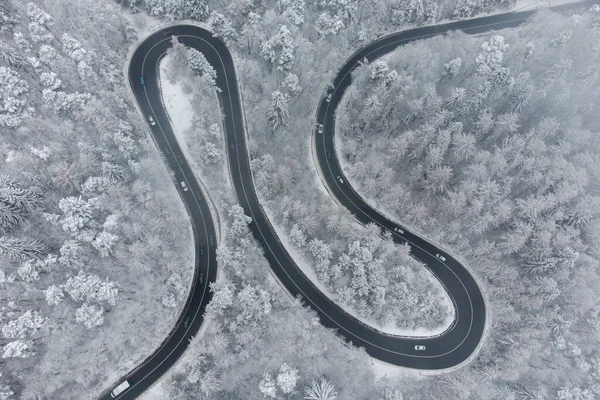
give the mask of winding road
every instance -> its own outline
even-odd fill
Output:
[[[454,258],[427,241],[403,229],[403,234],[394,231],[400,226],[368,206],[349,184],[336,160],[334,143],[335,123],[334,112],[351,80],[351,71],[365,58],[372,61],[409,42],[455,30],[476,34],[520,25],[535,12],[528,11],[502,14],[403,31],[376,40],[353,54],[340,69],[333,82],[330,102],[321,99],[316,114],[316,124],[324,124],[323,133],[313,132],[316,159],[325,185],[333,196],[362,223],[373,223],[390,232],[398,243],[410,242],[414,257],[426,264],[444,286],[455,305],[455,321],[443,334],[430,338],[414,338],[387,335],[362,323],[345,312],[314,286],[295,264],[277,236],[257,198],[249,163],[244,120],[233,60],[225,44],[206,30],[193,25],[175,25],[151,34],[137,48],[129,63],[129,83],[144,118],[154,117],[156,125],[150,127],[153,139],[175,177],[175,183],[190,216],[196,247],[196,269],[192,287],[181,316],[173,330],[154,354],[103,393],[101,399],[112,399],[110,393],[121,381],[128,380],[130,387],[116,397],[122,399],[133,399],[140,395],[164,374],[184,353],[192,336],[198,331],[203,321],[203,314],[212,297],[207,283],[215,281],[217,272],[215,245],[216,229],[205,194],[196,180],[175,138],[161,98],[158,80],[158,66],[170,45],[170,35],[177,35],[180,42],[201,51],[217,72],[217,84],[221,91],[218,95],[224,117],[224,132],[231,178],[239,204],[252,219],[250,230],[263,248],[265,256],[277,277],[293,296],[301,295],[306,303],[316,311],[323,325],[334,329],[349,342],[364,348],[373,357],[396,365],[420,369],[444,369],[459,365],[474,353],[482,338],[486,321],[486,310],[481,290],[468,270]],[[556,11],[593,5],[593,0],[582,3],[551,8]],[[415,351],[415,344],[426,344],[426,351]],[[434,256],[438,252],[446,258],[445,263]],[[139,84],[142,73],[145,77],[145,85]],[[185,182],[189,190],[183,190],[181,182]]]

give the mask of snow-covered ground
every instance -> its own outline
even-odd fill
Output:
[[[187,160],[192,160],[192,158],[184,132],[192,126],[193,112],[192,103],[193,93],[185,93],[180,82],[172,82],[166,78],[167,74],[168,63],[172,59],[167,55],[161,60],[159,68],[159,81],[162,99],[168,115],[175,135],[184,155]]]

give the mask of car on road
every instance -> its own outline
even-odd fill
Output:
[[[318,126],[318,133],[321,134],[323,133],[323,126],[324,125],[320,124]]]
[[[332,93],[329,93],[326,97],[326,102],[330,102],[332,97]]]
[[[326,155],[328,160],[332,160],[332,156],[330,152],[328,151],[326,151]]]
[[[235,144],[233,140],[231,140],[229,141],[230,149],[233,150],[235,149]]]
[[[167,146],[165,146],[164,149],[164,153],[167,155],[171,154],[170,153],[169,147]]]
[[[198,280],[198,284],[200,284],[200,285],[204,283],[205,275],[204,276],[204,272],[202,269],[199,273]]]
[[[140,77],[140,85],[145,85],[145,78],[143,74]]]
[[[189,315],[185,320],[183,325],[184,329],[186,329],[190,326],[189,325],[191,318]]]
[[[338,175],[336,178],[339,182],[343,184],[344,182],[343,178],[340,178],[342,177]]]
[[[402,228],[396,227],[395,226],[394,231],[398,233],[403,234],[405,233],[404,230],[400,229]]]
[[[122,393],[131,386],[127,380],[125,380],[116,387],[115,388],[111,393],[111,397],[114,398],[121,394]]]
[[[180,184],[183,190],[184,191],[188,191],[189,188],[188,187],[186,183],[184,182],[186,181],[181,181]]]
[[[199,248],[199,250],[200,256],[204,256],[205,252],[204,251],[204,247],[202,243],[200,243]]]
[[[215,238],[213,234],[209,234],[209,246],[213,248],[215,247]]]
[[[440,254],[438,253],[437,252],[436,257],[442,261],[444,261],[445,263],[446,259],[446,258]]]
[[[414,348],[415,350],[420,351],[426,350],[426,346],[424,345],[415,345]]]
[[[156,123],[153,117],[151,115],[147,117],[149,118],[148,119],[151,125],[151,126],[155,126],[156,124]]]
[[[164,36],[166,37],[168,36],[172,36],[172,31],[170,30],[168,30],[164,32]]]

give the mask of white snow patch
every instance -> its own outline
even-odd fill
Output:
[[[8,163],[15,161],[16,155],[15,151],[11,150],[10,151],[9,150],[5,159],[5,162]]]
[[[162,400],[167,399],[170,394],[170,390],[164,387],[162,380],[161,380],[141,395],[139,399],[146,400]]]
[[[187,142],[183,133],[192,126],[193,114],[192,101],[193,97],[193,93],[185,93],[183,89],[182,81],[174,82],[170,82],[167,78],[167,70],[169,63],[172,59],[170,55],[166,55],[160,62],[159,73],[160,88],[163,102],[170,120],[173,131],[181,147],[184,154],[187,159],[192,159],[186,144]]]

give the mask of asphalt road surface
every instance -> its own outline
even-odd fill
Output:
[[[126,378],[131,386],[116,398],[132,399],[140,395],[156,381],[176,362],[186,349],[190,339],[200,328],[206,306],[212,297],[206,285],[216,279],[216,256],[214,247],[209,245],[209,236],[216,237],[215,228],[206,199],[194,177],[177,143],[161,99],[157,78],[159,62],[170,46],[170,35],[176,35],[181,43],[201,51],[217,72],[217,84],[220,89],[219,100],[225,117],[224,124],[230,172],[238,202],[252,219],[250,229],[262,248],[276,276],[293,296],[300,295],[318,314],[323,325],[334,329],[349,342],[362,347],[373,357],[396,365],[420,369],[445,369],[462,363],[475,351],[482,337],[486,319],[486,312],[482,293],[470,273],[456,260],[430,243],[412,234],[368,206],[352,188],[343,174],[335,157],[334,138],[334,110],[351,81],[351,71],[365,58],[370,62],[411,41],[459,30],[472,34],[519,26],[535,12],[529,11],[509,13],[409,30],[381,38],[362,48],[349,58],[336,75],[332,88],[324,92],[316,114],[316,124],[324,124],[323,133],[313,132],[318,165],[330,193],[362,223],[372,222],[393,234],[394,240],[400,243],[410,242],[413,256],[427,265],[443,285],[453,301],[456,317],[451,327],[442,334],[432,338],[415,338],[386,335],[360,322],[348,314],[317,289],[295,264],[279,240],[257,198],[250,169],[243,116],[232,57],[224,43],[204,29],[189,25],[176,25],[151,34],[136,50],[129,67],[129,81],[144,118],[153,117],[157,124],[150,127],[154,141],[169,167],[175,174],[175,183],[190,215],[196,247],[196,270],[192,290],[176,326],[155,353],[104,393],[101,399],[111,399],[110,391]],[[555,11],[565,11],[573,8],[593,5],[593,0],[584,3],[554,7]],[[427,350],[417,351],[414,345],[425,345]],[[435,257],[438,253],[445,257],[445,262]],[[330,92],[332,96],[330,102],[324,100]],[[185,182],[189,190],[183,190],[181,182]],[[146,84],[139,84],[142,73]],[[398,233],[394,228],[401,228],[405,233]]]

